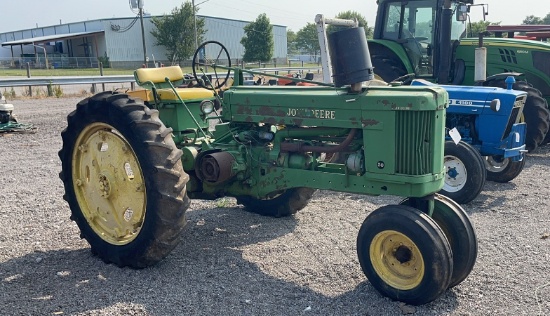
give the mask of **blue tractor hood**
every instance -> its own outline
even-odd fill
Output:
[[[449,93],[449,106],[446,112],[446,126],[448,130],[456,128],[460,134],[463,141],[467,142],[479,150],[482,156],[498,155],[520,160],[524,149],[525,136],[526,130],[525,123],[519,123],[527,95],[527,92],[493,87],[471,86],[440,85]],[[423,79],[414,79],[410,85],[416,86],[425,85],[435,85]]]
[[[528,94],[523,91],[510,90],[496,87],[473,86],[439,85],[445,89],[449,95],[449,106],[447,113],[479,114],[483,113],[487,115],[509,116],[517,101]],[[412,81],[411,85],[415,86],[426,85],[437,85],[428,81],[421,79],[416,79]],[[497,112],[497,107],[490,108],[493,101],[499,104]]]

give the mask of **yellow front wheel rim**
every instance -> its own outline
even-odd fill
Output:
[[[425,267],[423,258],[421,252],[413,241],[405,235],[399,232],[391,230],[387,230],[379,233],[374,237],[370,246],[370,259],[373,267],[379,277],[388,285],[400,290],[409,290],[415,288],[421,283],[424,276]]]
[[[111,126],[105,123],[94,123],[85,127],[77,139],[73,150],[72,161],[72,175],[74,192],[82,214],[93,231],[103,240],[114,245],[124,245],[129,243],[137,237],[144,223],[146,211],[146,194],[144,177],[137,156],[124,136]]]

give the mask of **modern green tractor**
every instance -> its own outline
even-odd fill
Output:
[[[184,76],[179,66],[135,70],[136,82],[146,90],[125,93],[103,92],[81,101],[67,119],[69,124],[62,133],[63,146],[59,153],[66,200],[82,237],[90,243],[92,252],[106,262],[122,267],[142,268],[153,265],[168,255],[179,242],[185,223],[185,213],[191,198],[212,200],[226,196],[234,197],[247,211],[274,217],[289,216],[306,207],[316,189],[373,195],[395,195],[404,197],[399,205],[387,205],[371,212],[358,229],[357,252],[362,269],[374,287],[387,297],[413,304],[422,304],[434,300],[447,289],[461,283],[471,272],[477,257],[477,240],[473,226],[462,207],[447,197],[437,194],[444,182],[443,152],[446,109],[449,102],[447,91],[437,86],[382,86],[374,79],[363,28],[352,28],[331,35],[339,51],[333,54],[338,61],[335,84],[317,82],[317,86],[244,86],[242,69],[230,67],[230,57],[224,46],[216,42],[206,42],[196,50],[207,57],[194,58],[195,80],[201,87],[180,88]],[[332,164],[327,156],[346,151],[346,161]],[[214,75],[201,73],[198,63],[207,65]]]
[[[471,7],[475,5],[473,0],[377,0],[378,10],[374,31],[374,39],[368,42],[376,75],[388,82],[395,80],[409,82],[416,78],[424,79],[441,84],[506,87],[505,79],[511,75],[517,77],[513,89],[526,91],[528,95],[523,112],[523,119],[527,123],[526,148],[531,151],[550,140],[548,133],[550,121],[550,114],[547,103],[550,98],[550,69],[547,65],[550,58],[550,44],[527,40],[499,38],[465,38],[465,24]]]

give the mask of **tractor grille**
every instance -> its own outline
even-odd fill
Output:
[[[503,49],[499,48],[499,53],[501,57],[502,62],[507,63],[511,63],[516,64],[518,63],[517,60],[515,52],[512,50],[507,49]]]
[[[517,98],[509,118],[504,134],[503,134],[501,139],[508,137],[514,123],[515,124],[519,119],[520,111],[522,107],[525,102],[525,97],[522,96]]]
[[[534,51],[532,52],[533,60],[533,67],[543,72],[548,76],[550,76],[550,53],[546,52]]]
[[[411,175],[419,175],[428,174],[433,172],[433,156],[429,153],[433,153],[433,143],[430,137],[434,130],[434,112],[424,111],[413,112],[411,111],[400,111],[396,113],[396,124],[397,128],[396,135],[396,173]]]

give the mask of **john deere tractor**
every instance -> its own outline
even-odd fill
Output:
[[[180,88],[184,76],[179,66],[136,70],[136,82],[146,90],[125,93],[103,92],[81,101],[67,119],[69,124],[62,133],[63,146],[59,153],[62,164],[61,176],[72,217],[95,255],[107,263],[138,268],[151,266],[166,257],[178,244],[185,224],[185,212],[191,199],[215,199],[230,195],[248,211],[274,217],[289,216],[306,207],[316,189],[375,195],[395,195],[404,197],[399,204],[383,206],[371,212],[360,227],[357,239],[357,253],[362,269],[373,286],[388,297],[412,304],[422,304],[434,300],[448,288],[458,285],[469,275],[476,261],[477,241],[473,226],[461,206],[449,198],[438,194],[444,183],[443,151],[446,109],[449,101],[447,91],[437,86],[398,86],[378,85],[374,77],[363,28],[353,28],[332,34],[334,44],[332,54],[338,61],[334,85],[317,82],[315,86],[244,86],[242,69],[230,67],[230,55],[220,42],[206,42],[197,49],[207,57],[193,59],[197,87]],[[349,153],[342,163],[333,163],[326,157],[339,152]],[[215,74],[208,76],[200,70],[202,62]]]
[[[515,76],[514,90],[525,90],[528,94],[523,113],[523,119],[527,123],[526,148],[530,151],[550,140],[547,135],[550,119],[547,102],[550,98],[550,70],[547,66],[550,55],[550,44],[520,39],[488,38],[466,38],[465,24],[471,7],[475,5],[473,0],[377,0],[378,10],[374,31],[374,39],[368,41],[375,73],[387,82],[397,79],[407,83],[416,77],[441,84],[464,85],[468,86],[475,85],[506,87],[505,79],[509,76]]]
[[[440,193],[449,197],[459,203],[467,203],[473,200],[480,194],[487,179],[499,182],[509,182],[520,174],[525,163],[524,154],[527,150],[525,144],[526,124],[520,121],[528,93],[511,89],[515,82],[513,75],[505,78],[506,88],[474,86],[440,85],[449,93],[450,103],[446,117],[446,142],[444,151],[445,183]],[[331,56],[327,53],[329,49],[326,37],[328,24],[335,26],[353,26],[358,23],[352,20],[328,19],[319,13],[315,19],[318,32],[324,81],[332,82],[332,70],[330,66]],[[435,85],[424,79],[413,79],[413,75],[395,79],[407,79],[411,85]],[[389,73],[393,70],[387,64],[380,73]],[[401,81],[392,80],[391,85],[402,85]]]

